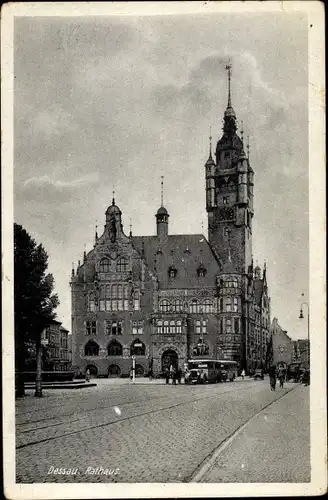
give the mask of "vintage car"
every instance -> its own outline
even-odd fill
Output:
[[[259,380],[264,380],[264,374],[262,369],[256,369],[253,377],[255,379],[253,380],[261,379]]]

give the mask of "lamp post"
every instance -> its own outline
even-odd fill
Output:
[[[302,302],[300,308],[300,313],[299,317],[300,319],[304,319],[303,310],[303,306],[306,305],[307,307],[307,324],[308,328],[307,335],[308,345],[307,354],[308,368],[310,368],[310,319],[309,306],[308,302]]]

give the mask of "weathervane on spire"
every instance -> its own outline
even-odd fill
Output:
[[[114,189],[112,193],[113,193],[112,205],[115,205],[115,190]]]
[[[232,67],[231,62],[229,59],[229,64],[226,65],[226,69],[228,72],[228,107],[231,107],[231,71]]]
[[[212,154],[212,128],[210,125],[210,129],[209,144],[210,148],[209,155],[211,158]]]
[[[132,221],[130,217],[129,221],[130,219],[129,230],[130,228],[130,233],[129,233],[131,237],[132,235]]]
[[[161,205],[163,208],[163,181],[164,177],[162,174],[161,179]]]

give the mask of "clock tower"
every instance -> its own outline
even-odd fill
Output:
[[[247,274],[252,258],[252,229],[253,207],[253,178],[254,174],[244,150],[243,137],[243,130],[240,138],[237,132],[237,124],[236,115],[231,103],[231,64],[225,66],[228,71],[228,104],[224,114],[223,136],[217,142],[215,154],[215,161],[212,157],[211,144],[209,158],[205,165],[206,187],[206,208],[208,215],[208,228],[209,242],[220,260],[222,267],[222,272]]]

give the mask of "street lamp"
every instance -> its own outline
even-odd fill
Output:
[[[300,312],[299,319],[304,319],[303,310],[303,306],[306,305],[307,307],[307,323],[308,327],[307,336],[308,344],[308,348],[307,352],[308,354],[307,359],[308,357],[308,367],[310,367],[310,319],[309,306],[308,302],[302,302],[300,308]]]

